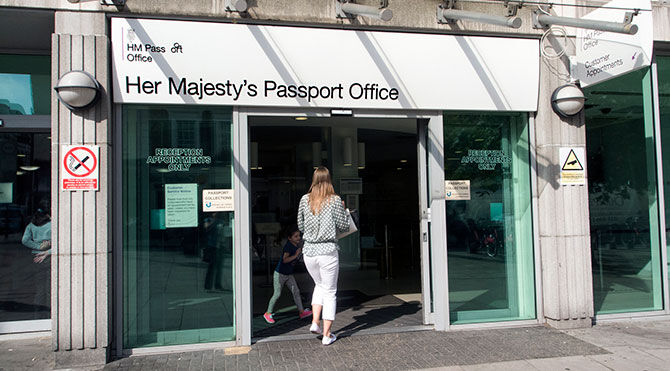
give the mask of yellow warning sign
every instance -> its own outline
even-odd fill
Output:
[[[575,170],[578,171],[583,171],[584,169],[573,149],[570,149],[570,151],[562,167],[562,170],[567,171]]]

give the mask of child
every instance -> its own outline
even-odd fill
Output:
[[[274,293],[269,302],[267,311],[263,316],[266,322],[271,324],[275,323],[272,313],[276,302],[279,298],[284,284],[287,284],[293,296],[294,301],[299,311],[299,318],[303,319],[312,315],[311,309],[303,309],[303,307],[298,286],[293,275],[293,269],[303,249],[299,246],[301,239],[300,231],[295,227],[290,230],[287,241],[283,249],[282,257],[276,267],[273,278]]]

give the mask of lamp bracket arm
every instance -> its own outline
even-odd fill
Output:
[[[634,11],[632,12],[627,12],[625,13],[623,23],[626,24],[631,24],[633,20],[634,16],[635,16],[639,15],[640,9],[634,9]]]
[[[522,0],[518,1],[504,0],[504,5],[507,9],[507,16],[516,16],[519,9],[523,7],[524,3],[524,1]]]
[[[444,0],[442,4],[439,4],[439,8],[442,9],[453,9],[455,6],[456,0]]]

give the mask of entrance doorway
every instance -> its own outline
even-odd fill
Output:
[[[3,160],[0,164],[0,262],[0,333],[51,330],[51,301],[50,297],[51,285],[50,232],[51,228],[50,209],[50,133],[43,131],[18,131],[0,130],[0,151]]]
[[[309,189],[314,168],[320,165],[328,166],[336,193],[341,196],[348,208],[358,210],[360,216],[359,231],[340,240],[340,272],[338,284],[337,315],[333,332],[347,335],[422,325],[424,321],[422,310],[422,280],[416,119],[390,119],[339,117],[289,117],[249,116],[250,160],[250,190],[252,253],[252,337],[257,339],[308,334],[309,319],[300,320],[291,292],[285,287],[273,309],[275,324],[267,324],[263,317],[273,292],[273,275],[289,232],[295,226],[299,200]],[[309,308],[314,283],[300,260],[294,268],[294,276],[301,293],[301,302]]]

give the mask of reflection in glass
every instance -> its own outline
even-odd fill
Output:
[[[50,115],[50,103],[51,99],[50,84],[50,56],[15,55],[5,54],[0,54],[0,115]]]
[[[454,324],[535,318],[535,311],[529,153],[527,125],[523,115],[483,114],[444,114],[445,177],[447,181],[470,181],[469,200],[467,194],[460,200],[446,200],[450,320]]]
[[[657,56],[656,60],[658,75],[658,85],[660,113],[661,135],[661,142],[663,150],[663,169],[664,183],[665,203],[666,237],[666,244],[670,239],[667,232],[670,230],[670,149],[670,56]],[[670,247],[668,250],[670,254]]]
[[[123,183],[124,348],[234,340],[235,334],[234,321],[233,232],[234,212],[215,208],[212,212],[204,211],[213,205],[203,201],[203,190],[233,190],[231,113],[229,109],[205,107],[124,106]]]
[[[585,112],[587,149],[590,225],[594,299],[594,308],[597,314],[661,309],[660,259],[653,123],[649,69],[643,69],[584,89],[587,100]]]
[[[0,133],[0,203],[0,322],[7,321],[33,320],[50,318],[51,261],[49,253],[51,228],[49,203],[50,197],[50,142],[48,133],[6,133]],[[21,167],[36,168],[32,171],[21,171]]]

